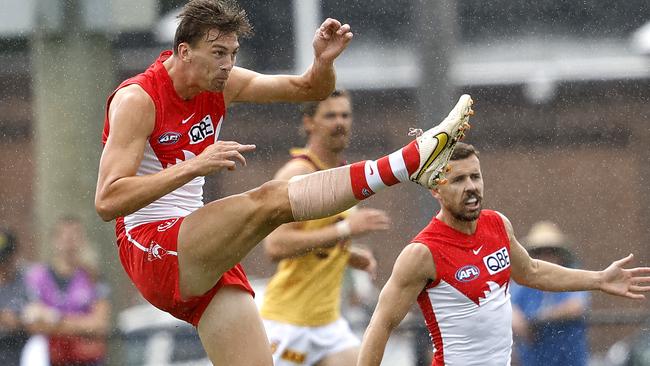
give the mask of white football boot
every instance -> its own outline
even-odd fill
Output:
[[[465,94],[460,97],[456,105],[445,119],[438,125],[428,130],[416,138],[420,156],[420,163],[419,167],[410,177],[411,180],[429,189],[432,189],[441,184],[445,184],[444,173],[448,170],[447,165],[453,151],[457,142],[463,138],[466,130],[470,128],[469,122],[469,117],[474,114],[472,109],[473,101],[469,95]]]

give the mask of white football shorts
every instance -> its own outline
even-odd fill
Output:
[[[300,326],[264,319],[264,324],[273,352],[274,366],[310,366],[315,364],[325,357],[360,345],[359,340],[350,328],[348,323],[343,317],[325,326],[313,327]]]

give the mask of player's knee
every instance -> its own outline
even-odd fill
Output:
[[[279,200],[280,196],[287,195],[287,182],[279,180],[272,180],[266,182],[257,188],[251,191],[251,197],[255,200],[260,201],[265,203],[268,202]]]
[[[278,221],[283,223],[291,220],[292,216],[288,196],[288,187],[286,181],[278,180],[274,180],[264,183],[259,187],[249,192],[251,199],[257,202],[260,208],[264,213],[268,220]]]

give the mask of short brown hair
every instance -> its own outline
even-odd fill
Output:
[[[473,155],[479,158],[479,152],[475,149],[473,145],[461,142],[458,142],[449,160],[462,160],[467,158]]]
[[[175,34],[173,46],[173,51],[175,55],[180,44],[185,42],[194,47],[199,39],[207,34],[208,30],[216,28],[223,33],[236,33],[238,37],[247,37],[253,34],[252,27],[248,19],[246,12],[240,8],[236,2],[232,0],[191,0],[184,6],[182,11],[178,17],[180,21]]]
[[[302,103],[301,111],[303,116],[307,116],[312,117],[315,115],[319,105],[323,101],[311,101],[309,102]],[[330,95],[327,99],[335,97],[343,97],[351,101],[350,93],[346,90],[339,89],[335,89]]]

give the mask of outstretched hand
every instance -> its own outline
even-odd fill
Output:
[[[635,299],[645,299],[645,296],[640,292],[646,292],[650,291],[650,267],[640,267],[629,269],[622,268],[632,260],[634,256],[631,254],[626,257],[614,262],[602,272],[603,279],[600,287],[601,291],[614,295]]]
[[[350,249],[350,255],[348,263],[351,267],[359,270],[366,271],[369,275],[372,280],[376,280],[377,274],[377,262],[372,251],[366,248],[356,246]]]
[[[347,46],[353,37],[349,24],[341,24],[337,19],[327,18],[316,31],[313,42],[314,52],[316,58],[326,62],[333,62],[335,58],[337,58]]]
[[[246,164],[246,160],[242,154],[255,150],[255,145],[245,144],[240,144],[234,141],[220,141],[220,140],[209,146],[194,159],[189,160],[196,168],[196,176],[206,176],[224,168],[235,171],[237,161],[244,167]]]

